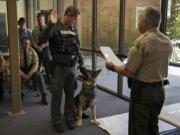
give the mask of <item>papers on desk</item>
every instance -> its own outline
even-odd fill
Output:
[[[121,60],[117,57],[110,47],[101,46],[100,49],[100,50],[102,54],[106,60],[107,62],[111,62],[115,65],[118,66],[122,66],[123,64]]]

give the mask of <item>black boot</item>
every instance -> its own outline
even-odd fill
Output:
[[[1,103],[4,99],[4,96],[2,95],[0,95],[0,101]]]
[[[66,121],[66,124],[69,129],[73,129],[77,126],[76,125],[74,120],[70,120]]]
[[[61,123],[56,123],[58,124],[53,124],[53,127],[55,131],[59,133],[63,133],[65,129],[64,125]]]
[[[0,72],[0,102],[4,100],[4,96],[2,95],[4,95],[3,82],[3,72]]]
[[[46,95],[42,95],[42,98],[41,103],[44,105],[48,105],[48,102],[46,98]]]
[[[82,117],[84,119],[90,118],[90,117],[87,113],[83,112]]]
[[[21,100],[25,100],[24,99],[25,94],[22,92],[21,93]]]

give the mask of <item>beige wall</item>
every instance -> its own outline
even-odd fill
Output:
[[[52,9],[53,7],[53,1],[55,0],[39,0],[40,9],[44,9],[44,10],[48,9]]]
[[[4,1],[0,1],[0,13],[5,13],[3,12],[7,13],[6,2]]]
[[[117,49],[118,45],[119,19],[119,0],[98,0],[97,3],[97,48],[98,50],[99,46],[111,46],[113,49]],[[91,49],[92,47],[92,0],[85,1],[83,0],[78,0],[78,7],[81,13],[79,22],[78,23],[78,27],[79,35],[81,43],[81,47],[87,49]]]
[[[17,19],[19,19],[19,17],[25,17],[26,15],[25,4],[24,0],[20,0],[18,1],[17,2]]]
[[[60,8],[60,14],[58,15],[63,16],[65,9],[69,6],[73,5],[73,0],[60,0],[60,5],[58,5]],[[78,1],[79,1],[80,0],[78,0]],[[89,1],[90,0],[88,0],[88,1]]]
[[[24,16],[25,18],[25,8],[24,4],[25,6],[24,0],[20,0],[18,1],[17,2],[17,18],[20,18],[18,17]],[[7,8],[6,1],[0,1],[0,13],[6,13],[7,15]]]
[[[119,0],[99,0],[97,4],[97,49],[100,46],[109,46],[113,48],[115,50],[117,50],[118,46],[119,28]]]
[[[126,0],[126,6],[125,10],[126,8],[125,14],[126,12],[125,17],[125,45],[127,48],[132,45],[132,41],[133,43],[134,41],[139,35],[139,33],[136,25],[138,20],[138,16],[137,12],[141,10],[146,7],[150,6],[155,7],[159,9],[160,9],[160,0],[148,0],[150,1],[144,0]]]
[[[20,0],[18,1],[17,2],[17,20],[19,17],[23,17],[21,16],[25,17],[25,8],[24,4],[25,6],[24,0]],[[7,21],[7,8],[6,1],[0,1],[0,13],[6,13],[6,26],[8,30]]]
[[[78,7],[80,11],[80,17],[78,23],[78,28],[79,36],[81,44],[81,48],[90,49],[92,48],[92,2],[91,0],[87,1],[83,0],[78,0]]]

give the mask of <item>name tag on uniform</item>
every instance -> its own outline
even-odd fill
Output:
[[[76,36],[76,33],[70,30],[62,30],[60,31],[62,35],[69,35]]]

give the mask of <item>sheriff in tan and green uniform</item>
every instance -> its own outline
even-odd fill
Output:
[[[171,55],[172,47],[168,38],[166,37],[155,28],[149,30],[144,34],[138,38],[135,44],[132,48],[134,48],[130,52],[128,57],[128,61],[125,68],[134,73],[134,77],[132,81],[132,88],[131,95],[129,119],[130,121],[130,128],[129,132],[133,132],[132,134],[137,133],[134,135],[147,135],[157,135],[158,130],[158,116],[161,110],[165,98],[164,94],[163,81],[167,76],[168,72],[168,61]]]
[[[131,93],[130,97],[129,118],[129,135],[159,135],[158,126],[158,116],[162,108],[164,102],[165,96],[163,85],[163,80],[167,77],[168,73],[168,65],[169,61],[172,51],[172,46],[169,39],[165,35],[161,33],[158,29],[160,18],[160,12],[156,9],[150,7],[145,9],[143,13],[141,14],[138,27],[141,35],[134,43],[129,52],[128,57],[128,61],[124,67],[117,67],[111,63],[107,63],[107,68],[131,78]]]

